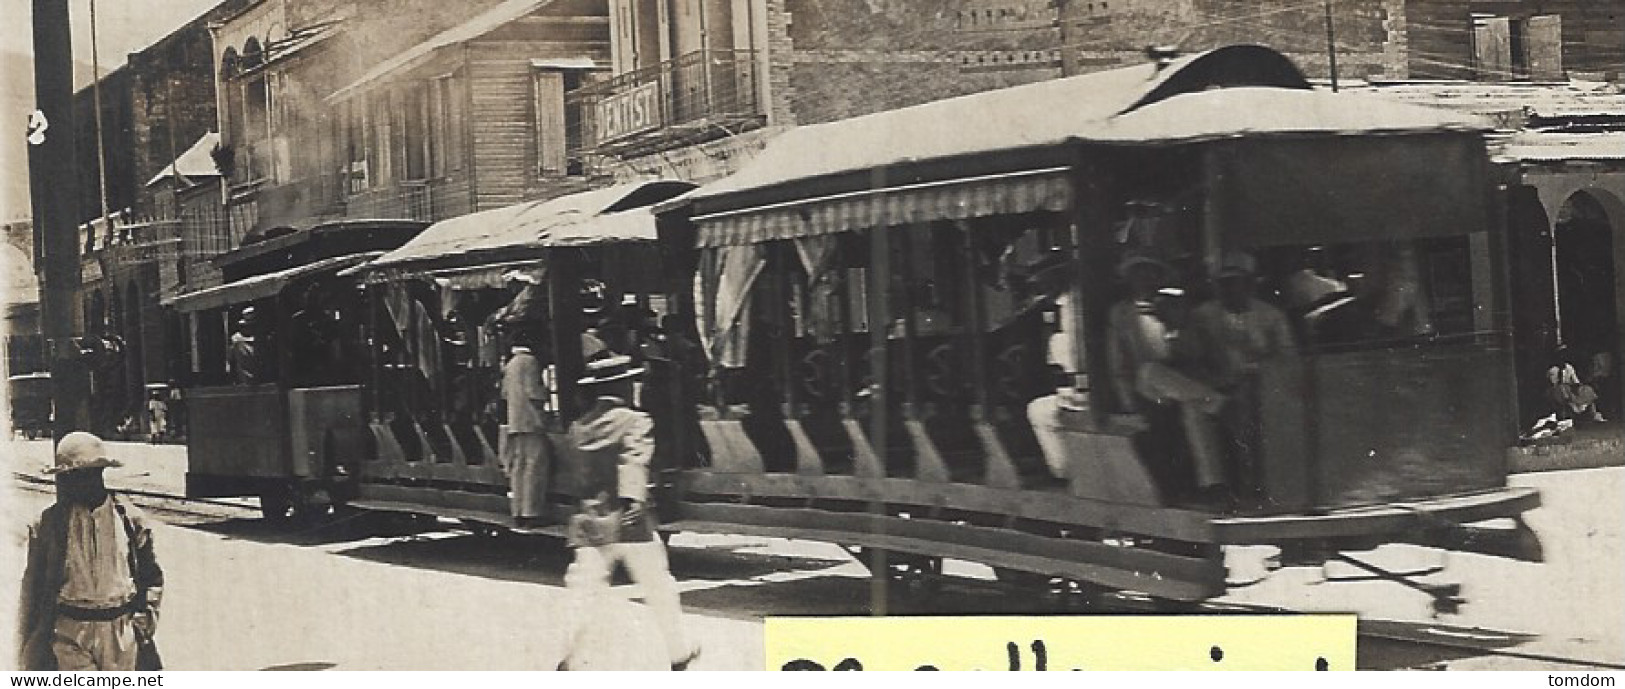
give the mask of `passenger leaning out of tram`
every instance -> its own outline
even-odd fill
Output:
[[[1283,311],[1257,298],[1257,262],[1251,255],[1238,251],[1226,251],[1214,272],[1216,297],[1196,307],[1180,335],[1175,355],[1187,373],[1226,397],[1218,418],[1228,442],[1229,457],[1235,467],[1234,475],[1237,496],[1248,502],[1260,498],[1253,465],[1260,438],[1258,372],[1265,361],[1294,354],[1296,347],[1291,327]]]
[[[1144,414],[1158,404],[1176,407],[1191,457],[1196,498],[1203,500],[1216,499],[1227,482],[1223,450],[1213,420],[1222,410],[1225,397],[1210,386],[1180,371],[1173,360],[1174,329],[1156,301],[1161,289],[1174,283],[1175,271],[1165,263],[1145,254],[1130,253],[1118,264],[1118,275],[1128,285],[1129,296],[1113,306],[1108,315],[1107,358],[1119,411]]]

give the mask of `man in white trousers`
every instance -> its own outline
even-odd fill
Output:
[[[683,634],[679,596],[675,579],[670,572],[665,548],[656,532],[656,523],[649,496],[650,463],[654,453],[653,424],[649,415],[631,406],[633,380],[644,371],[633,367],[630,356],[616,355],[587,363],[585,376],[577,382],[583,396],[591,399],[591,407],[568,428],[570,441],[592,469],[587,473],[601,477],[596,498],[583,501],[582,512],[571,522],[570,535],[575,557],[564,578],[570,589],[598,594],[607,591],[615,565],[623,564],[634,582],[642,589],[644,602],[652,609],[672,670],[685,670],[699,654],[699,648]]]

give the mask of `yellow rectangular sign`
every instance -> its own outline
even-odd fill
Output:
[[[766,667],[771,670],[1121,670],[1125,671],[1196,670],[1354,670],[1355,662],[1356,617],[1352,615],[1217,615],[1211,616],[896,617],[770,618],[766,621]]]

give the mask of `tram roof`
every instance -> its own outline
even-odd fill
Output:
[[[665,180],[654,180],[623,184],[544,200],[526,202],[461,216],[436,223],[409,242],[362,268],[374,279],[472,266],[491,258],[510,257],[514,254],[566,246],[585,246],[609,243],[652,241],[656,240],[656,219],[650,206],[655,203],[668,200],[695,188],[693,183]]]
[[[276,295],[298,278],[325,270],[339,270],[362,263],[369,259],[380,256],[382,252],[372,251],[327,258],[269,273],[243,278],[226,284],[182,294],[165,301],[164,304],[183,312],[192,312],[244,303]]]
[[[1320,134],[1388,134],[1484,130],[1483,123],[1474,115],[1356,95],[1316,91],[1284,55],[1263,46],[1238,44],[1179,59],[1161,68],[1153,63],[967,95],[844,120],[795,128],[774,139],[762,153],[733,175],[704,186],[688,196],[699,214],[756,205],[745,200],[723,201],[725,197],[822,177],[834,177],[910,164],[1079,143],[1124,144],[1174,144],[1258,136]]]

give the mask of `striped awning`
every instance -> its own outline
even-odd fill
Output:
[[[692,218],[699,228],[698,245],[704,247],[739,245],[941,220],[957,220],[1045,211],[1056,212],[1067,210],[1072,204],[1072,189],[1067,168],[1061,167],[973,177],[840,194],[698,216]]]

